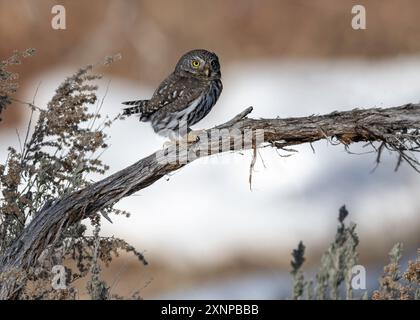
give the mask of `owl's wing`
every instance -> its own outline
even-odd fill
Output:
[[[190,103],[202,95],[206,88],[197,80],[183,77],[179,77],[173,74],[172,74],[159,86],[153,95],[153,97],[149,100],[146,108],[148,113],[152,113],[162,109],[168,112],[175,112],[180,111],[188,107]]]

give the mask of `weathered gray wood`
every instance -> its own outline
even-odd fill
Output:
[[[121,199],[149,186],[165,175],[183,167],[186,163],[179,162],[169,163],[162,163],[162,151],[157,152],[110,176],[89,186],[46,205],[38,212],[16,241],[5,253],[0,259],[0,273],[11,274],[11,270],[20,270],[34,266],[41,253],[56,240],[63,230],[70,225],[87,217],[108,205],[115,203]],[[246,117],[253,109],[249,108],[230,121],[215,128],[218,129],[236,130],[236,134],[242,134],[248,130],[264,130],[264,141],[280,148],[334,137],[343,143],[347,144],[360,141],[383,141],[400,133],[405,130],[420,129],[420,104],[409,104],[403,106],[384,109],[359,109],[343,112],[334,112],[326,115],[281,119],[251,119]],[[16,289],[13,276],[10,277],[0,285],[0,299],[6,299],[13,298]],[[207,155],[196,151],[207,148],[206,141],[202,140],[187,146],[190,161]],[[219,146],[221,137],[214,135],[209,138],[211,154],[227,151]],[[243,149],[256,148],[255,143],[241,147]],[[228,145],[228,150],[234,150],[234,142]],[[208,135],[212,130],[207,130]]]

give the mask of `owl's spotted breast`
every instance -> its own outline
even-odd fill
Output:
[[[195,99],[186,99],[189,101],[185,104],[182,104],[183,108],[173,108],[173,106],[167,108],[163,108],[154,114],[151,118],[152,128],[158,133],[167,137],[173,133],[178,136],[178,131],[181,136],[185,135],[189,129],[189,127],[197,123],[205,117],[211,110],[217,101],[223,88],[221,80],[214,80],[199,94],[190,95]]]
[[[208,92],[201,97],[197,106],[191,110],[188,114],[187,119],[188,124],[193,125],[197,123],[203,119],[210,111],[217,101],[220,95],[223,88],[221,80],[216,80],[211,83]]]

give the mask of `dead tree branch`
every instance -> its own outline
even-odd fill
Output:
[[[263,138],[259,141],[254,135],[250,144],[242,143],[239,150],[254,149],[262,142],[281,149],[294,145],[313,142],[324,139],[341,143],[345,145],[360,141],[380,143],[377,161],[380,162],[380,151],[385,147],[398,153],[400,161],[405,161],[418,171],[419,163],[412,153],[420,150],[420,104],[408,104],[403,106],[384,109],[375,108],[363,110],[359,109],[343,112],[334,112],[326,115],[281,119],[253,119],[246,117],[253,109],[247,109],[229,121],[205,132],[208,139],[201,139],[195,143],[188,144],[184,150],[176,151],[173,156],[178,157],[183,152],[185,161],[168,161],[164,158],[171,154],[171,148],[159,151],[110,176],[83,189],[46,204],[34,217],[32,221],[26,226],[21,235],[8,249],[0,259],[0,274],[9,275],[0,285],[0,299],[10,299],[18,291],[13,274],[17,271],[35,266],[42,252],[54,243],[64,229],[75,223],[118,201],[123,198],[149,186],[162,177],[184,166],[197,158],[228,151],[238,151],[238,145],[232,137],[243,138],[247,132],[263,132]],[[222,136],[228,131],[230,136],[227,142]]]

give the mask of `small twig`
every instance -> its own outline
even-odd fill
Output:
[[[95,111],[92,121],[92,122],[89,128],[92,129],[98,116],[100,111],[101,111],[102,107],[103,107],[104,101],[108,94],[111,81],[111,79],[110,79],[107,84],[105,93],[104,94],[100,102],[98,107]]]
[[[21,141],[19,131],[17,128],[15,129],[17,136],[20,148],[21,156],[23,153],[22,145]]]
[[[344,145],[345,150],[348,154],[355,155],[363,155],[375,153],[378,151],[375,150],[371,151],[359,152],[354,152],[350,150],[350,146],[348,145]]]
[[[267,167],[265,164],[265,162],[261,154],[259,149],[257,149],[258,151],[258,155],[259,155],[264,168],[266,169]]]
[[[116,274],[112,283],[109,288],[109,292],[111,295],[112,290],[116,285],[121,278],[122,273],[126,270],[128,265],[128,261],[124,261],[123,265],[120,267]]]
[[[243,119],[249,114],[253,111],[253,106],[249,107],[243,111],[227,122],[214,128],[219,129],[230,127],[236,123]]]
[[[257,147],[258,146],[254,145],[253,150],[253,154],[249,170],[249,185],[251,192],[252,190],[252,181],[253,171],[257,158]]]
[[[29,136],[30,129],[32,122],[34,110],[35,109],[31,108],[31,112],[27,128],[25,136],[25,138],[23,146],[23,150],[21,156],[21,163],[23,163],[23,162],[26,157],[28,148],[27,147],[27,143]]]
[[[309,142],[309,144],[313,152],[314,155],[315,153],[315,149],[312,143],[313,142]]]

